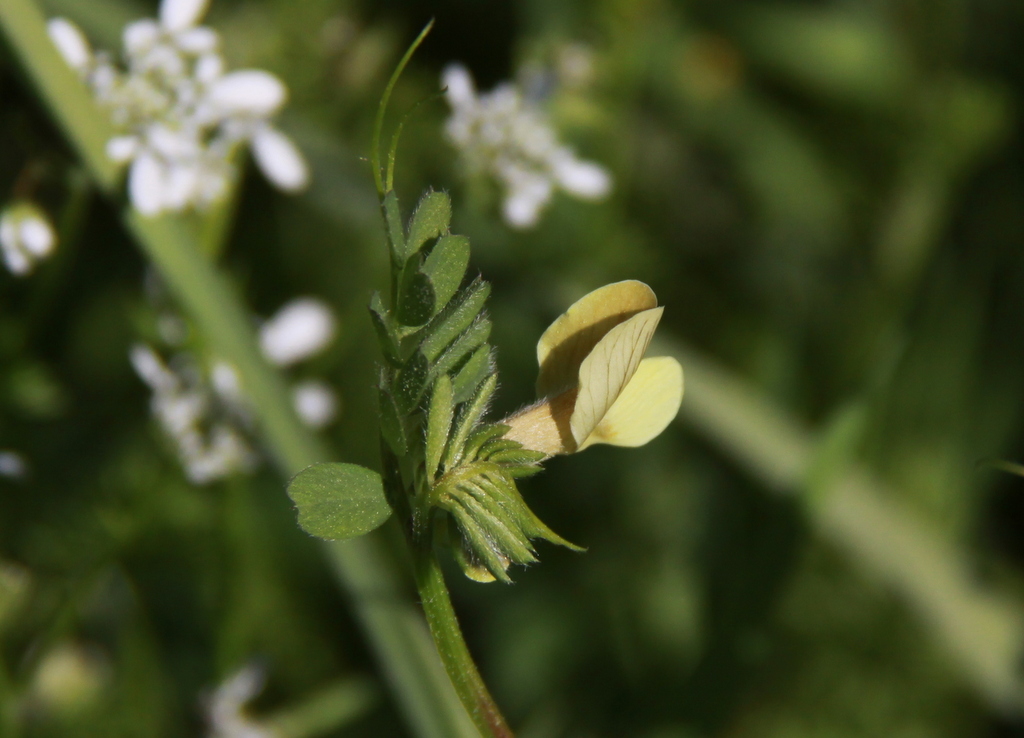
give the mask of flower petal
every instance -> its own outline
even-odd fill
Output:
[[[661,433],[677,415],[683,396],[683,370],[678,361],[671,357],[653,357],[643,359],[630,380],[588,438],[580,445],[578,450],[601,443],[624,447],[636,447],[644,445]]]
[[[64,18],[58,17],[50,20],[47,24],[47,29],[49,36],[68,65],[77,71],[82,71],[88,66],[92,59],[92,53],[89,44],[81,30],[75,24]]]
[[[333,389],[323,381],[312,379],[301,382],[293,388],[292,397],[294,407],[301,420],[310,427],[319,429],[328,425],[336,418],[338,409],[338,401],[337,396]]]
[[[209,102],[227,113],[239,113],[260,117],[272,114],[284,103],[287,93],[285,86],[277,77],[265,71],[252,69],[235,71],[221,77],[212,83],[209,92]]]
[[[604,198],[610,193],[612,182],[611,177],[607,170],[596,163],[579,160],[570,151],[562,150],[553,155],[551,163],[553,175],[565,191],[582,199],[593,200],[599,200]]]
[[[597,427],[632,378],[642,360],[662,314],[664,308],[654,308],[640,312],[609,330],[597,343],[582,362],[579,369],[579,391],[570,422],[573,437],[578,445],[582,445]]]
[[[179,32],[196,25],[205,13],[210,0],[162,0],[159,12],[160,23],[167,30],[173,32]]]
[[[252,138],[253,155],[261,171],[278,188],[287,192],[293,192],[303,189],[309,182],[309,172],[306,162],[291,139],[270,126],[262,126]]]
[[[330,344],[336,334],[336,322],[333,312],[324,302],[311,298],[298,298],[286,304],[260,328],[260,343],[263,354],[273,363],[279,366],[287,366],[319,353]]]
[[[56,242],[56,236],[51,225],[40,215],[31,214],[25,216],[22,220],[19,227],[21,243],[26,251],[34,257],[44,257],[51,252]]]
[[[128,56],[132,57],[142,54],[151,49],[160,37],[160,26],[150,19],[143,19],[127,24],[122,33],[122,42]]]
[[[454,63],[446,66],[442,73],[442,86],[446,88],[445,93],[447,99],[452,108],[471,107],[476,103],[476,92],[472,77],[467,69],[461,64]]]
[[[539,397],[549,396],[576,384],[581,364],[594,347],[612,328],[640,312],[657,307],[657,298],[648,285],[635,280],[626,280],[607,285],[591,292],[576,302],[545,331],[537,344],[537,356],[540,369],[536,389]]]
[[[165,168],[155,157],[148,153],[137,157],[130,168],[129,177],[129,190],[130,198],[135,208],[144,216],[153,216],[159,214],[164,206],[165,184]]]

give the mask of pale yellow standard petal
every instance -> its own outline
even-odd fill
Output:
[[[682,401],[684,385],[682,368],[678,361],[671,357],[653,357],[642,360],[634,375],[591,434],[580,446],[578,450],[601,443],[625,447],[636,447],[644,445],[660,434],[676,416]]]
[[[607,285],[591,292],[576,302],[545,331],[537,344],[537,356],[540,369],[536,387],[538,398],[550,396],[575,385],[578,379],[580,366],[598,343],[611,329],[640,312],[657,307],[657,299],[648,285],[635,280],[627,280]]]
[[[664,308],[655,308],[640,312],[609,330],[596,344],[580,365],[578,377],[579,389],[575,406],[570,419],[571,434],[579,447],[588,438],[602,420],[633,376],[642,360],[662,314]]]

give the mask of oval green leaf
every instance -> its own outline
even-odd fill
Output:
[[[349,463],[326,462],[315,464],[298,473],[289,483],[287,491],[297,508],[299,526],[311,535],[328,540],[348,539],[369,533],[384,523],[392,512],[386,500],[380,475],[370,469]]]

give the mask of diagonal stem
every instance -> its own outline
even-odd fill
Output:
[[[416,556],[416,579],[423,609],[438,652],[456,691],[477,727],[482,734],[496,738],[513,738],[513,734],[488,690],[470,654],[457,619],[437,556],[432,550],[420,550]]]

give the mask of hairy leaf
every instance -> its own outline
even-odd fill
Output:
[[[383,524],[391,514],[391,509],[386,500],[380,475],[369,469],[354,464],[327,462],[312,465],[296,475],[289,483],[287,491],[297,508],[299,525],[310,535],[329,540],[346,539],[366,534]]]

